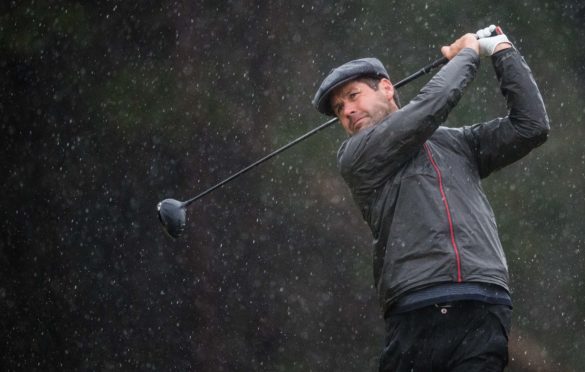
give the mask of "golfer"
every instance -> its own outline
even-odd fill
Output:
[[[422,89],[410,103],[401,107],[388,73],[378,59],[368,58],[351,61],[330,71],[318,89],[312,104],[322,113],[337,117],[349,136],[339,148],[338,167],[373,235],[374,260],[373,271],[386,326],[386,339],[379,366],[380,371],[502,371],[508,362],[508,336],[510,328],[512,303],[509,292],[507,261],[498,236],[494,214],[481,185],[481,179],[523,157],[547,139],[549,124],[542,98],[529,68],[522,57],[499,28],[491,26],[474,34],[466,34],[449,46],[442,47],[441,52],[449,61]],[[509,111],[507,116],[482,123],[456,128],[442,126],[451,110],[455,107],[480,68],[480,56],[490,57]]]

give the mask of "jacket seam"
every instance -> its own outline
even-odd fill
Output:
[[[443,187],[442,176],[440,169],[434,159],[431,152],[430,148],[427,143],[424,143],[424,147],[428,158],[437,176],[438,180],[439,190],[444,207],[446,212],[450,235],[452,247],[454,251],[456,261],[457,275],[457,282],[462,282],[461,262],[459,249],[455,238],[454,227],[452,219],[451,213],[446,194]]]

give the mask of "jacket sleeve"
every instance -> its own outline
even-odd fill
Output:
[[[518,51],[513,48],[509,48],[494,55],[492,60],[500,86],[501,91],[506,99],[509,112],[508,116],[483,123],[464,128],[464,134],[471,145],[477,161],[481,178],[487,177],[491,173],[525,156],[532,150],[546,141],[550,127],[549,121],[541,95],[528,66]]]
[[[398,171],[402,165],[414,156],[425,142],[444,121],[448,114],[459,101],[465,88],[474,78],[479,65],[479,57],[473,49],[463,49],[432,78],[412,101],[401,109],[391,114],[377,125],[359,132],[344,142],[338,153],[338,167],[355,196],[364,196],[378,187],[383,182]]]

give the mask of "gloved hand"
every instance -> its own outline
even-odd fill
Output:
[[[479,43],[479,50],[481,56],[489,56],[493,55],[496,48],[499,44],[504,43],[508,43],[511,47],[512,43],[508,39],[504,33],[502,32],[501,28],[494,25],[490,25],[489,27],[484,28],[477,31],[476,35],[478,39]]]

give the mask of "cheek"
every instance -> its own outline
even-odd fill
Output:
[[[390,106],[389,102],[385,99],[378,99],[372,108],[377,114],[385,116],[389,111],[390,110]]]
[[[379,116],[382,112],[384,107],[377,102],[369,105],[368,110],[367,110],[371,116],[375,117]]]

